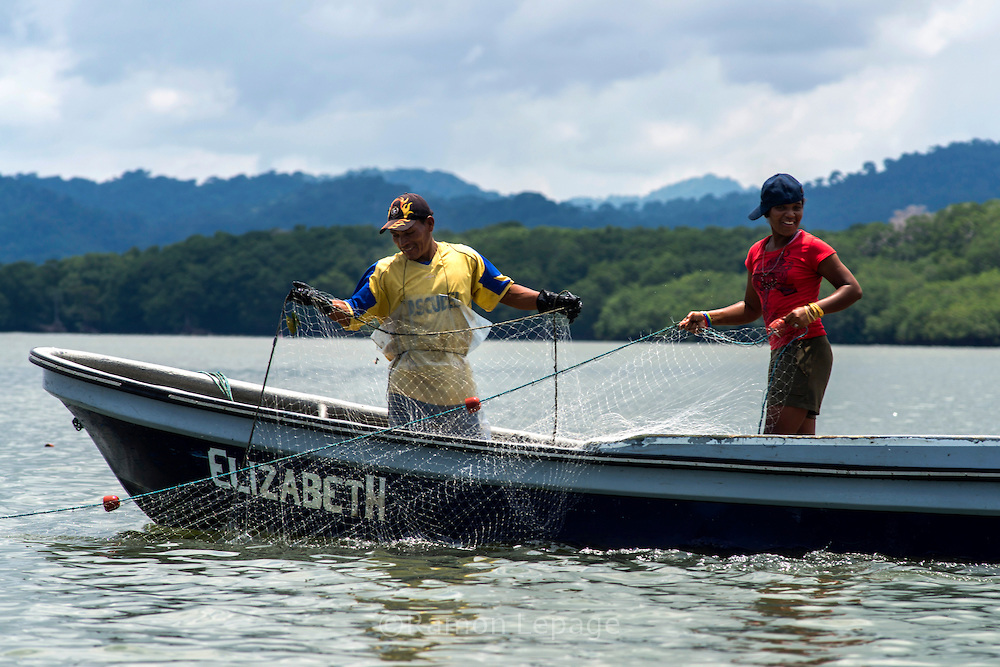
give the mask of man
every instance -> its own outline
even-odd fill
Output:
[[[468,246],[436,241],[433,237],[435,222],[432,211],[422,196],[406,192],[393,200],[380,234],[388,230],[400,252],[375,262],[364,275],[350,298],[330,300],[306,285],[297,285],[288,296],[292,301],[316,306],[341,326],[354,330],[366,323],[378,322],[378,328],[373,337],[391,362],[387,395],[390,425],[409,424],[421,430],[435,430],[477,437],[488,437],[477,413],[464,410],[464,400],[477,394],[466,355],[488,332],[488,322],[470,310],[473,303],[490,312],[500,303],[523,310],[562,311],[571,323],[580,313],[583,301],[569,292],[538,291],[519,285],[501,273],[484,257]]]

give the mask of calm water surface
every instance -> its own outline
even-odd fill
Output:
[[[505,664],[546,665],[995,665],[1000,659],[1000,565],[888,560],[872,555],[812,554],[799,560],[772,555],[722,557],[674,551],[590,552],[553,545],[465,550],[425,544],[378,545],[339,543],[312,548],[222,544],[153,526],[128,504],[112,514],[98,508],[53,512],[0,522],[0,663],[33,665],[153,664],[426,665]],[[87,436],[72,429],[70,413],[41,389],[41,371],[26,361],[30,347],[50,345],[109,353],[261,381],[272,341],[258,338],[178,338],[0,334],[0,384],[5,399],[0,412],[0,515],[89,505],[121,489]],[[822,433],[999,433],[995,376],[1000,372],[1000,349],[840,348],[820,424]]]

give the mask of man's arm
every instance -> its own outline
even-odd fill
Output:
[[[349,325],[351,318],[351,311],[348,305],[343,300],[335,299],[330,301],[331,310],[321,309],[326,315],[340,326],[345,328]]]
[[[542,313],[560,309],[572,323],[579,314],[582,308],[582,300],[569,292],[556,293],[545,290],[536,290],[512,283],[500,301],[500,303],[523,310],[537,310]]]
[[[351,309],[344,301],[337,299],[332,299],[305,283],[294,281],[292,289],[286,299],[301,304],[314,307],[341,326],[345,327],[351,322]]]
[[[523,310],[535,310],[537,307],[538,291],[520,285],[513,282],[507,291],[500,300],[500,303]]]

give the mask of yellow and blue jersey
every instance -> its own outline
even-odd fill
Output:
[[[450,307],[450,296],[469,307],[474,303],[487,311],[493,311],[514,281],[498,271],[495,266],[471,247],[439,241],[434,256],[426,263],[409,260],[401,253],[380,260],[371,266],[362,277],[353,295],[345,301],[352,311],[351,330],[372,319],[383,320],[405,303],[408,312],[415,315],[423,313],[431,314]]]

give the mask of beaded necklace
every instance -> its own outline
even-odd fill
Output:
[[[772,273],[777,267],[786,249],[795,241],[802,230],[799,228],[793,236],[781,249],[777,257],[769,269],[762,270],[760,274],[763,277]],[[761,261],[762,268],[764,264],[764,257],[762,254]],[[766,255],[766,245],[765,243],[764,255]]]

